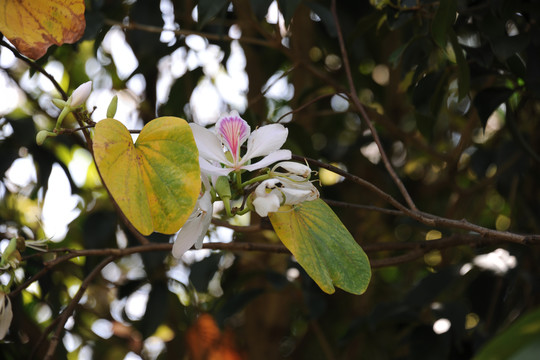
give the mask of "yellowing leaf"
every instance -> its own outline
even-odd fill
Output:
[[[12,42],[21,54],[33,59],[37,59],[44,55],[51,44],[60,45],[64,43],[74,43],[83,35],[85,27],[85,20],[84,16],[85,8],[84,0],[4,0],[0,6],[0,31]]]
[[[359,295],[365,291],[369,283],[371,275],[371,270],[368,258],[364,252],[336,215],[324,201],[317,199],[293,207],[289,206],[282,206],[278,212],[268,214],[270,220],[279,238],[295,257],[300,264],[323,291],[330,294],[335,291],[334,285],[348,292]]]
[[[123,124],[113,119],[104,119],[96,124],[93,147],[96,163],[104,181],[112,196],[128,219],[141,234],[148,235],[154,231],[166,234],[176,233],[191,214],[200,191],[200,173],[197,148],[190,128],[184,119],[173,117],[160,117],[150,122],[145,126],[134,144],[129,132]]]

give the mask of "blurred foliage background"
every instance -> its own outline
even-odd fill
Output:
[[[372,120],[392,163],[419,209],[428,213],[513,233],[540,234],[540,121],[540,3],[524,0],[404,0],[338,1],[335,18],[329,1],[321,0],[161,0],[87,0],[85,34],[77,44],[51,48],[36,64],[51,73],[68,94],[84,81],[94,80],[94,93],[86,104],[95,121],[101,119],[113,94],[119,94],[119,118],[130,128],[139,128],[157,116],[170,115],[211,123],[223,112],[236,108],[253,127],[278,120],[290,129],[286,147],[299,155],[330,163],[371,182],[401,201],[401,196],[383,164],[366,121],[342,95],[350,90],[344,60],[349,62],[358,97]],[[246,251],[192,251],[178,262],[165,251],[135,253],[107,263],[104,255],[80,257],[45,265],[67,253],[63,249],[105,249],[141,245],[122,225],[97,175],[83,137],[76,133],[51,138],[40,148],[35,143],[36,132],[53,127],[58,111],[49,101],[58,94],[43,76],[1,46],[0,61],[5,98],[15,91],[16,98],[0,117],[0,238],[4,249],[9,238],[43,239],[53,237],[46,254],[27,248],[14,276],[2,275],[0,280],[14,289],[38,274],[39,279],[12,293],[14,320],[0,350],[2,359],[44,358],[60,317],[79,289],[86,290],[66,323],[53,358],[86,359],[468,359],[478,355],[493,338],[537,308],[540,302],[538,248],[533,245],[516,244],[444,227],[432,228],[389,210],[390,206],[365,188],[322,172],[321,197],[334,202],[333,208],[376,266],[368,291],[362,296],[323,293],[288,254]],[[264,229],[256,232],[223,231],[224,227],[211,226],[210,240],[255,243],[278,243],[266,219],[251,218],[249,222]],[[519,342],[520,328],[501,340],[510,353],[491,351],[499,358],[534,359],[539,337]],[[56,171],[74,211],[43,217],[52,175]],[[57,217],[68,225],[66,231],[46,231],[46,226]],[[345,60],[338,43],[338,24],[349,56]],[[156,234],[149,237],[150,242],[169,243],[170,237]],[[26,181],[15,179],[20,171],[34,174]],[[441,246],[425,247],[431,241]]]

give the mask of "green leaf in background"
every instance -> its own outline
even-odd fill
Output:
[[[449,28],[449,36],[450,40],[455,56],[458,67],[458,92],[460,100],[464,98],[469,93],[470,85],[470,69],[462,49],[458,41],[457,36],[453,30]]]
[[[332,210],[324,201],[319,199],[303,203],[294,207],[288,206],[281,207],[279,212],[269,214],[270,220],[279,238],[295,257],[300,264],[323,291],[330,294],[335,291],[335,286],[354,294],[362,294],[366,289],[370,281],[371,271],[369,260],[362,249]]]
[[[229,0],[200,0],[198,3],[198,19],[199,27],[202,27],[221,12],[229,2]]]
[[[482,348],[474,359],[475,360],[522,360],[537,359],[540,349],[540,308],[522,317],[513,324],[507,329],[495,337]]]
[[[263,20],[267,14],[269,6],[270,6],[273,1],[274,0],[250,0],[250,2],[251,8],[254,14],[259,21]]]
[[[435,15],[433,19],[432,26],[432,35],[434,40],[437,45],[445,50],[447,41],[448,33],[455,21],[456,17],[457,5],[457,1],[453,0],[441,0],[439,6]]]
[[[485,128],[487,121],[493,112],[513,94],[514,90],[504,87],[492,87],[494,88],[489,88],[479,91],[473,101],[478,113],[482,126]]]
[[[281,12],[283,15],[285,21],[285,25],[287,26],[289,25],[291,21],[293,16],[301,2],[301,0],[278,0],[279,8]]]
[[[200,191],[200,173],[197,148],[189,125],[182,119],[174,117],[161,117],[149,122],[142,130],[134,145],[131,135],[124,125],[118,121],[110,118],[102,120],[96,124],[93,148],[96,163],[106,186],[126,217],[141,234],[148,235],[154,231],[166,234],[172,234],[179,230],[191,213]]]

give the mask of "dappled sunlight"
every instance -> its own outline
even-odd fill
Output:
[[[18,24],[0,8],[0,31],[12,40],[0,39],[0,352],[0,358],[137,359],[257,359],[460,358],[510,358],[534,352],[540,331],[540,303],[535,293],[540,277],[538,268],[539,218],[540,108],[535,35],[540,28],[540,13],[520,3],[501,0],[485,11],[487,1],[348,2],[252,0],[247,3],[227,1],[145,1],[101,2],[54,0],[52,6],[76,7],[85,17],[68,21],[83,37],[67,39],[56,28],[40,25],[49,37],[63,40],[38,57],[35,45],[23,48],[31,37]],[[9,5],[19,12],[29,0]],[[55,11],[47,19],[58,20]]]

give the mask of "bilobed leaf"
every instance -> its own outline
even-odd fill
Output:
[[[148,235],[155,231],[166,234],[172,234],[179,230],[191,214],[200,190],[200,172],[198,160],[198,151],[190,128],[184,119],[173,117],[160,117],[148,123],[142,130],[134,145],[130,133],[122,123],[113,119],[104,119],[96,124],[93,148],[97,166],[106,185],[112,196],[128,219],[141,234]]]
[[[457,1],[453,0],[441,0],[438,8],[433,20],[432,25],[432,35],[435,42],[438,46],[442,48],[446,48],[446,43],[448,32],[453,24],[456,18],[457,5]]]
[[[32,59],[37,59],[44,55],[51,45],[61,45],[65,43],[74,43],[83,35],[85,27],[85,0],[22,0],[12,1],[3,1],[0,7],[0,30],[15,46],[20,53]]]
[[[494,360],[513,359],[518,360],[534,359],[538,356],[538,352],[540,348],[540,308],[522,317],[506,330],[495,337],[483,348],[478,353],[474,360]]]
[[[324,201],[317,199],[293,207],[289,206],[282,206],[278,212],[268,214],[270,220],[279,238],[295,257],[298,262],[323,291],[330,294],[335,291],[335,286],[354,294],[362,294],[366,289],[369,283],[371,275],[370,263],[365,253],[339,219]]]

